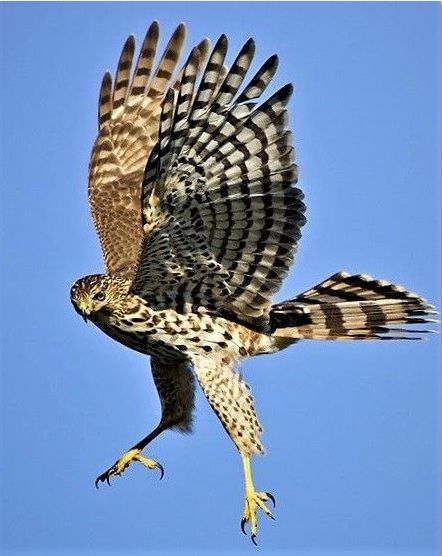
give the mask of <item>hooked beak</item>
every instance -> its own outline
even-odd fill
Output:
[[[79,301],[78,305],[74,305],[75,308],[77,312],[83,319],[86,323],[88,322],[88,318],[90,314],[90,308],[88,302],[83,299]]]

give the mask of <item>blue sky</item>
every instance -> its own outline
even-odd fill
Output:
[[[249,35],[257,40],[257,64],[275,51],[281,59],[273,90],[291,80],[296,88],[289,109],[309,216],[297,259],[278,299],[291,296],[337,271],[364,272],[400,283],[422,294],[439,306],[440,108],[440,3],[226,3],[149,3],[1,4],[2,59],[0,100],[2,133],[1,188],[2,272],[2,369],[1,546],[5,555],[19,548],[42,554],[110,551],[123,554],[150,551],[156,554],[177,550],[257,553],[238,528],[242,507],[242,477],[238,455],[200,393],[197,397],[195,433],[190,437],[167,432],[146,453],[163,463],[167,475],[160,483],[156,474],[135,466],[109,488],[94,489],[93,479],[155,424],[160,411],[146,358],[119,346],[72,312],[68,290],[77,277],[102,270],[101,254],[88,212],[86,189],[88,156],[96,131],[96,97],[103,71],[114,68],[122,43],[131,32],[140,40],[152,18],[160,20],[163,41],[180,20],[188,23],[188,46],[207,36],[214,40],[224,31],[231,40],[230,60]],[[440,451],[439,336],[425,342],[331,343],[304,342],[278,355],[252,359],[243,366],[253,391],[265,433],[266,456],[254,462],[256,486],[277,496],[276,522],[260,519],[260,554],[273,554],[286,548],[291,553],[354,554],[366,549],[366,554],[437,554],[439,534]]]

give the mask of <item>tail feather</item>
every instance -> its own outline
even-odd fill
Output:
[[[402,287],[383,280],[376,280],[367,275],[351,275],[345,272],[339,272],[293,299],[274,305],[271,311],[271,324],[276,345],[282,348],[299,339],[364,340],[381,339],[386,340],[409,339],[420,339],[421,335],[434,331],[426,329],[419,330],[406,327],[411,324],[424,324],[436,322],[431,316],[437,314],[433,306],[420,296]],[[390,326],[402,323],[405,327]]]

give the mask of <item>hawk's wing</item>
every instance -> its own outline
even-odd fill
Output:
[[[89,172],[89,198],[92,215],[100,240],[108,273],[125,277],[133,277],[143,235],[140,204],[142,179],[147,159],[156,142],[162,101],[166,91],[173,82],[172,77],[176,67],[185,37],[185,26],[180,24],[174,32],[158,64],[154,69],[154,59],[158,42],[158,25],[155,21],[148,30],[132,75],[131,71],[135,45],[133,36],[128,38],[122,50],[113,85],[111,75],[106,73],[102,82],[99,99],[99,133],[92,151]],[[208,41],[204,40],[197,48],[196,54],[202,64],[208,49]],[[181,76],[180,74],[173,85],[178,89]]]
[[[179,311],[208,309],[230,314],[256,325],[267,323],[272,294],[279,289],[292,261],[301,227],[305,222],[301,191],[291,186],[296,182],[296,170],[290,133],[287,129],[286,105],[292,92],[292,85],[287,85],[258,107],[250,101],[261,96],[277,69],[277,56],[270,57],[238,96],[236,96],[254,55],[254,43],[251,39],[245,44],[219,88],[218,84],[227,48],[227,39],[222,35],[214,49],[195,95],[197,68],[192,55],[188,60],[177,96],[169,89],[162,106],[158,143],[151,153],[144,178],[142,195],[144,239],[138,268],[132,289],[157,308],[172,307]]]

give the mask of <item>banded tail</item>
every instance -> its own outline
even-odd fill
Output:
[[[281,349],[300,339],[353,340],[364,340],[381,339],[386,340],[409,339],[420,339],[420,335],[433,331],[424,329],[420,330],[394,326],[398,324],[409,325],[439,322],[430,317],[436,313],[433,306],[428,304],[426,300],[402,287],[383,280],[376,280],[367,275],[351,275],[345,272],[339,272],[294,298],[275,305],[271,308],[270,319],[276,346]]]

